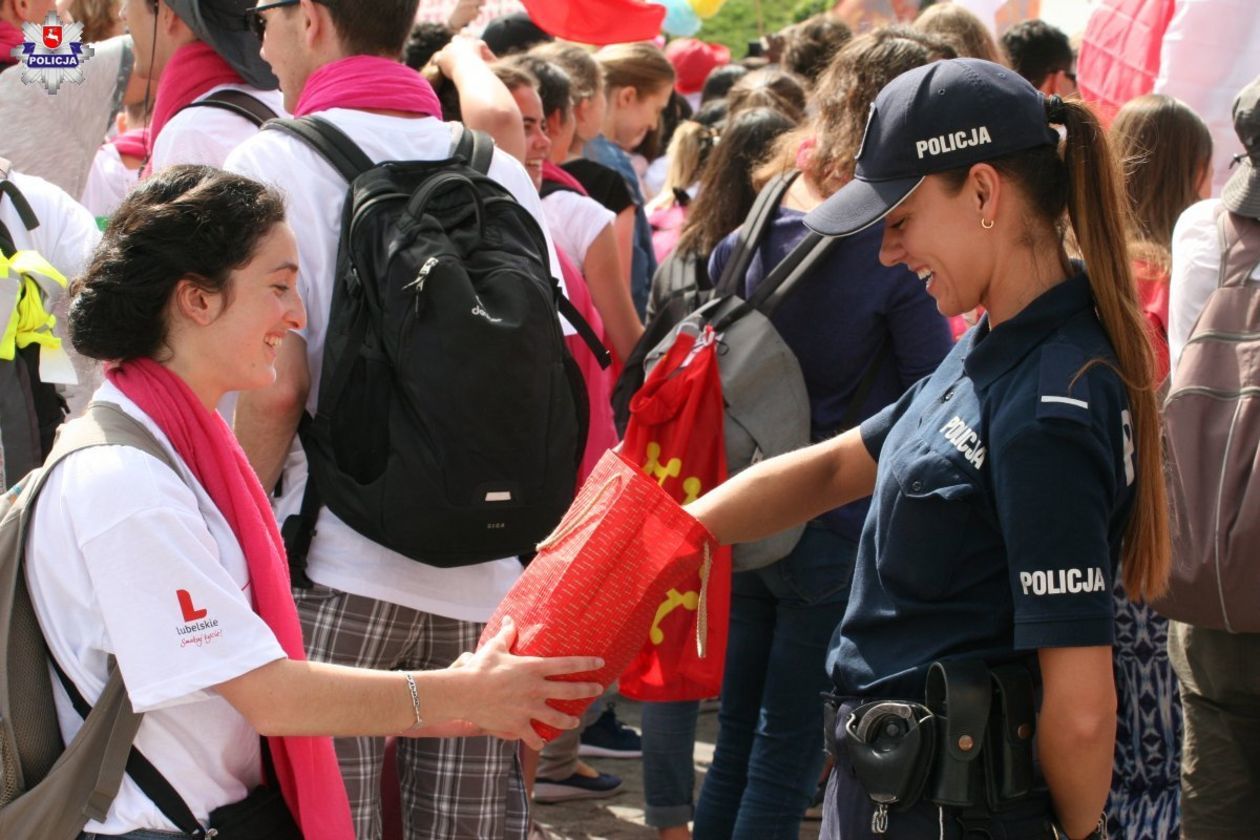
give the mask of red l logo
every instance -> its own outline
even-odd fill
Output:
[[[207,614],[207,609],[197,609],[194,605],[189,591],[182,590],[177,590],[177,595],[183,617],[185,623],[189,623],[205,617]]]
[[[42,30],[43,44],[50,49],[55,49],[61,46],[62,40],[62,28],[59,24],[55,26],[44,26]]]

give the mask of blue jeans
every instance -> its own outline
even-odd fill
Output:
[[[698,700],[672,702],[645,702],[641,708],[643,779],[646,805],[645,823],[654,828],[684,826],[692,819],[695,780],[694,751],[699,705]]]
[[[741,838],[797,840],[800,821],[815,790],[824,759],[821,693],[831,687],[824,665],[830,638],[845,611],[858,544],[812,522],[794,551],[781,561],[763,569],[736,574],[733,579],[730,630],[719,720],[720,726],[713,764],[705,778],[696,812],[694,838],[698,840]]]

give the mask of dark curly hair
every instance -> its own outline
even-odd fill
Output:
[[[802,78],[812,87],[840,48],[853,38],[853,33],[846,24],[824,12],[788,28],[782,63],[784,68]]]
[[[209,291],[222,292],[232,272],[252,260],[261,240],[285,217],[283,198],[272,187],[207,166],[172,165],[145,181],[127,197],[112,218],[86,272],[73,280],[70,287],[69,334],[75,349],[84,356],[104,361],[124,361],[157,355],[167,337],[166,307],[178,282],[187,277]]]
[[[756,174],[754,181],[758,188],[776,175],[797,168],[798,152],[806,141],[814,141],[812,151],[803,162],[803,171],[823,196],[829,196],[851,179],[872,102],[883,87],[902,73],[936,60],[956,57],[954,49],[941,40],[909,27],[892,25],[855,37],[839,50],[819,78],[810,98],[814,111],[812,117],[797,129],[779,138],[774,155]]]

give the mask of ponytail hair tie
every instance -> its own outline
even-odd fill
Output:
[[[1065,124],[1067,116],[1067,108],[1063,100],[1057,94],[1046,98],[1044,104],[1046,117],[1049,124],[1061,125]]]

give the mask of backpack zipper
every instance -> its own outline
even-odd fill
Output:
[[[1173,391],[1168,398],[1168,402],[1182,395],[1195,395],[1206,396],[1210,398],[1230,400],[1245,397],[1260,397],[1260,387],[1251,386],[1243,388],[1237,391],[1232,391],[1201,386],[1187,386]]]
[[[1198,343],[1211,339],[1232,342],[1243,342],[1255,340],[1260,340],[1260,332],[1229,332],[1225,331],[1209,330],[1197,334],[1187,342],[1187,345]]]
[[[351,222],[349,234],[349,240],[353,241],[355,235],[360,221],[373,206],[384,201],[401,199],[405,200],[410,197],[407,194],[399,192],[387,192],[373,196],[360,204]]]
[[[439,259],[434,256],[427,259],[418,272],[414,280],[407,284],[405,288],[411,290],[414,295],[414,304],[415,314],[418,316],[420,312],[420,307],[421,295],[430,272],[438,265]]]

